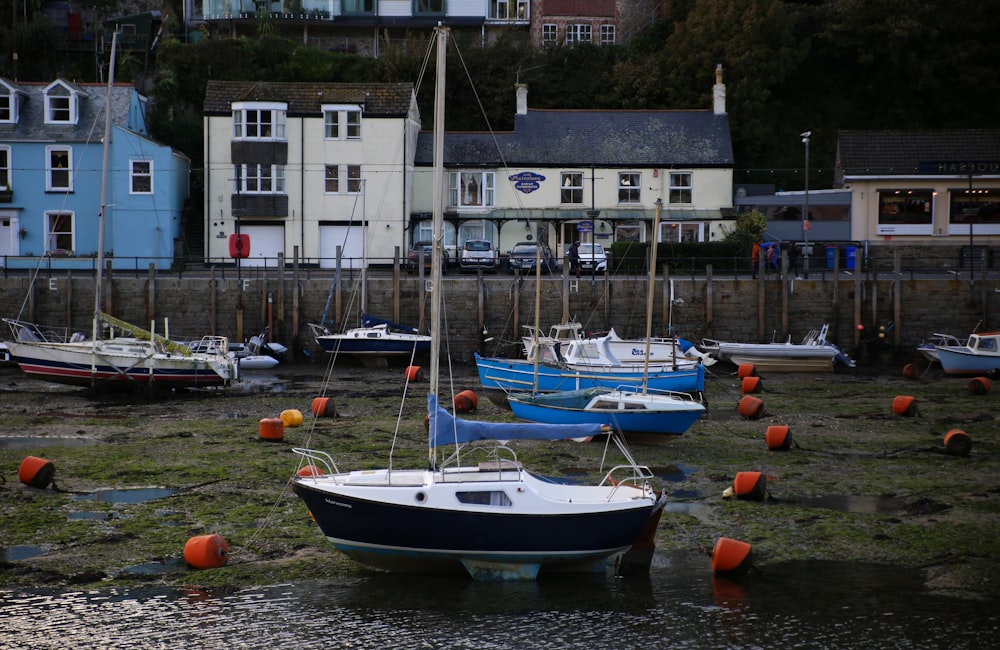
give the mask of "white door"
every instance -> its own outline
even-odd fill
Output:
[[[258,267],[269,266],[273,268],[277,266],[277,256],[285,251],[284,239],[284,226],[252,225],[242,224],[240,230],[241,234],[249,235],[250,251],[249,257],[243,259],[241,265],[249,267]]]
[[[358,226],[325,225],[319,227],[319,255],[321,268],[336,268],[337,246],[341,247],[341,268],[361,269],[363,265],[365,236],[365,228]]]
[[[16,242],[17,219],[13,215],[0,212],[0,266],[4,265],[3,257],[17,255],[18,253]]]

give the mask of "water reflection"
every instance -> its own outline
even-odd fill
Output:
[[[973,603],[927,595],[919,571],[902,571],[892,567],[841,563],[799,562],[754,571],[743,580],[733,581],[711,575],[709,560],[701,553],[657,554],[650,577],[619,579],[606,575],[552,575],[533,583],[476,583],[459,576],[407,576],[383,574],[238,590],[143,588],[52,593],[25,591],[0,592],[0,637],[13,647],[133,647],[460,648],[491,649],[797,647],[806,648],[991,647],[999,630],[996,603]]]
[[[88,438],[72,437],[24,436],[0,436],[0,450],[16,450],[46,448],[51,447],[80,447],[98,444],[102,441]]]

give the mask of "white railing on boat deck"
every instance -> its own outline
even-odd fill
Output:
[[[34,323],[4,318],[4,321],[10,329],[12,340],[23,342],[63,343],[76,339],[79,334],[79,340],[86,336],[82,333],[71,332],[71,328],[54,327],[42,326]]]
[[[316,470],[318,464],[324,469],[326,474],[340,474],[331,456],[325,452],[303,448],[292,448],[293,453],[300,455],[305,460],[305,464],[312,469],[312,476],[316,477],[318,473]]]

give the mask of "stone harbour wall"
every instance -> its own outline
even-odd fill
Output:
[[[676,333],[697,343],[704,337],[736,341],[800,340],[811,330],[830,324],[828,338],[860,361],[907,354],[928,335],[938,331],[963,336],[974,329],[997,329],[999,297],[996,280],[916,279],[862,273],[833,279],[830,274],[817,274],[807,280],[787,280],[708,276],[657,278],[653,293],[652,330],[654,336],[668,334],[668,322]],[[331,330],[359,325],[361,297],[360,276],[345,276],[333,290],[333,271],[244,271],[239,280],[230,268],[223,273],[208,271],[192,276],[116,274],[106,282],[104,310],[119,318],[164,333],[182,341],[213,333],[242,341],[270,325],[272,338],[289,346],[298,360],[321,359],[307,323],[320,322],[326,310]],[[489,354],[520,355],[519,339],[535,321],[535,278],[508,275],[460,276],[454,271],[442,280],[446,340],[441,344],[457,363],[471,363],[474,350]],[[542,277],[537,320],[544,332],[552,324],[569,319],[579,320],[589,332],[613,328],[625,338],[645,336],[649,290],[646,275],[574,278],[557,275]],[[26,277],[0,277],[0,315],[90,333],[94,303],[93,274],[55,272],[39,275],[33,283]],[[368,278],[365,296],[370,314],[429,329],[429,293],[419,276],[386,272]]]

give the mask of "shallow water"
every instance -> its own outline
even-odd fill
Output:
[[[363,577],[235,590],[147,588],[53,592],[0,591],[0,637],[8,647],[57,648],[162,647],[297,648],[465,648],[473,649],[660,648],[991,648],[1000,629],[997,604],[938,597],[925,593],[920,572],[873,565],[803,562],[772,567],[735,581],[712,575],[708,557],[699,553],[656,554],[650,577],[621,579],[609,576],[547,575],[532,583],[475,583],[461,577],[369,574]],[[136,572],[155,572],[155,567],[135,567]]]

